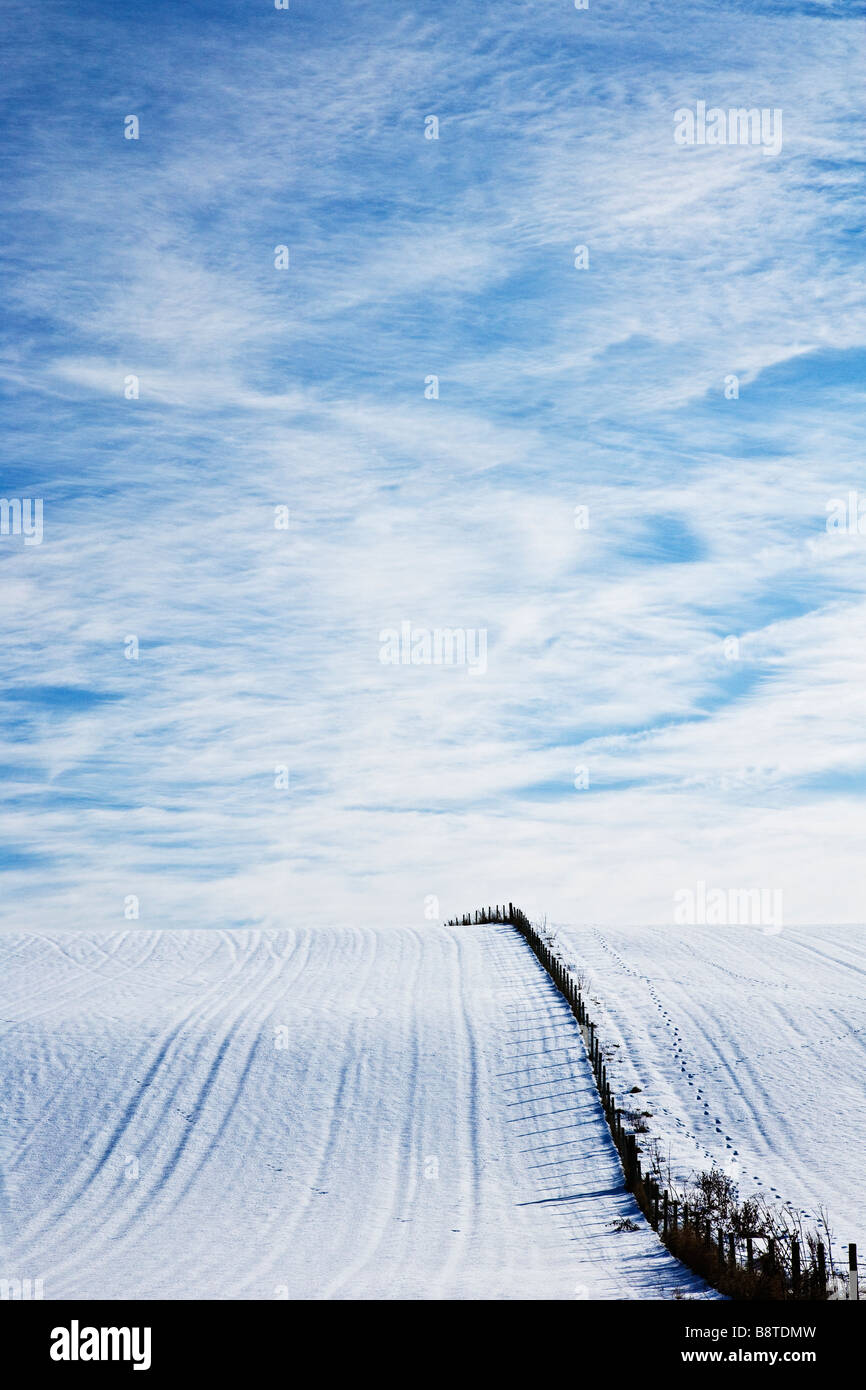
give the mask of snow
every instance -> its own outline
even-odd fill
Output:
[[[589,1006],[604,1041],[616,1045],[608,1071],[622,1101],[652,1112],[649,1126],[678,1177],[719,1165],[736,1180],[742,1197],[754,1194],[789,1203],[808,1220],[828,1209],[836,1259],[844,1261],[848,1241],[866,1242],[863,1195],[864,1124],[862,1082],[866,1044],[866,927],[787,928],[769,933],[750,926],[715,926],[606,928],[557,926],[556,945],[565,960],[586,971],[598,1002]]]
[[[627,1194],[572,1014],[521,938],[508,926],[445,928],[432,923],[421,929],[316,929],[279,932],[147,931],[0,935],[0,1277],[43,1279],[45,1298],[657,1298],[713,1296],[663,1249]],[[615,1232],[613,1223],[627,1215],[640,1225],[636,1232]]]

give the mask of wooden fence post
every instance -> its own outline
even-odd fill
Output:
[[[818,1274],[819,1288],[822,1295],[826,1293],[826,1272],[825,1249],[823,1243],[817,1243]]]
[[[849,1259],[848,1300],[859,1300],[858,1264],[857,1263],[857,1247],[855,1242],[848,1245]]]
[[[800,1277],[801,1275],[799,1243],[796,1237],[792,1237],[791,1246],[791,1269],[792,1291],[794,1298],[798,1297],[800,1292]]]

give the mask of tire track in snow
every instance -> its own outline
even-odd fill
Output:
[[[151,1219],[151,1211],[170,1201],[172,1179],[194,1125],[196,1106],[200,1111],[215,1082],[217,1073],[250,1007],[278,973],[270,956],[259,959],[260,935],[251,932],[245,940],[255,962],[255,974],[244,977],[231,970],[219,978],[175,1028],[151,1068],[151,1079],[140,1094],[133,1113],[121,1118],[122,1132],[113,1144],[118,1127],[83,1190],[73,1198],[77,1206],[106,1169],[115,1151],[122,1146],[141,1156],[154,1145],[169,1116],[180,1114],[179,1093],[186,1078],[179,1068],[194,1069],[216,1036],[220,1039],[215,1063],[206,1066],[192,1114],[185,1116],[185,1128],[168,1159],[160,1161],[158,1152],[145,1177],[129,1185],[119,1169],[109,1192],[93,1196],[100,1208],[101,1220],[88,1246],[88,1259],[96,1259],[107,1244],[119,1253],[134,1238],[137,1227]],[[65,1261],[60,1258],[64,1244],[57,1241],[54,1280],[71,1279],[79,1265],[79,1241],[75,1231],[65,1243],[71,1252]],[[191,1059],[179,1049],[184,1035],[201,1029],[200,1043]],[[157,1086],[164,1092],[161,1108],[148,1119],[145,1111]],[[175,1271],[182,1288],[183,1252],[175,1255]],[[129,1137],[138,1123],[147,1124],[142,1136]],[[224,1024],[221,1019],[231,1005],[233,1012]],[[233,963],[238,961],[237,947],[229,954]],[[200,1124],[197,1138],[207,1131]]]
[[[377,1213],[372,1232],[360,1254],[326,1286],[321,1297],[329,1300],[349,1286],[371,1263],[388,1235],[397,1210],[406,1211],[409,1195],[411,1165],[417,1161],[414,1140],[418,1111],[414,1104],[406,1108],[401,1125],[394,1138],[391,1153],[384,1169],[390,1172],[385,1201],[377,1205]],[[411,974],[407,980],[402,959],[397,963],[401,978],[400,1004],[400,1019],[404,1040],[408,1034],[409,1058],[408,1076],[412,1078],[411,1089],[414,1095],[419,1059],[418,1029],[415,1025],[416,1003],[424,955],[424,943],[417,931],[411,930],[405,938],[414,947]],[[393,1266],[398,1272],[401,1266],[395,1260]]]
[[[134,1096],[128,1100],[100,1152],[95,1158],[85,1149],[82,1155],[81,1167],[87,1166],[74,1190],[64,1189],[51,1207],[44,1208],[30,1235],[38,1239],[46,1229],[51,1230],[70,1207],[76,1207],[82,1202],[104,1171],[111,1158],[118,1151],[124,1136],[151,1098],[150,1089],[155,1086],[162,1070],[174,1064],[174,1055],[183,1036],[191,1027],[219,1009],[226,986],[225,979],[221,975],[213,981],[203,997],[181,1011],[168,1031],[150,1044],[151,1060]],[[165,1084],[167,1097],[161,1114],[172,1104],[175,1093],[171,1085]],[[71,1231],[66,1240],[77,1246],[77,1236]],[[58,1240],[57,1251],[62,1248]]]
[[[301,1198],[293,1201],[290,1210],[278,1212],[271,1229],[279,1228],[281,1243],[289,1246],[298,1239],[298,1233],[312,1208],[314,1196],[323,1194],[331,1180],[332,1166],[346,1115],[353,1112],[356,1100],[361,1093],[364,1073],[363,1055],[355,1055],[364,1012],[359,1002],[369,993],[369,983],[376,964],[377,940],[373,932],[353,928],[351,935],[360,948],[366,971],[359,979],[355,961],[348,976],[353,988],[346,991],[349,1005],[345,1033],[340,1042],[342,1057],[329,1101],[327,1129],[320,1145],[313,1172],[305,1176]],[[268,1275],[275,1278],[280,1272],[269,1257],[256,1262],[242,1283],[242,1288],[257,1289]],[[311,948],[324,940],[329,949],[325,959],[325,972],[330,973],[334,941],[325,934],[308,931],[305,935]],[[311,960],[315,980],[315,956]],[[302,1289],[292,1296],[304,1296]]]

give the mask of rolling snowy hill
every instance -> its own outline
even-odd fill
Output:
[[[863,1081],[866,1064],[866,927],[792,928],[768,934],[749,926],[633,927],[624,929],[557,927],[557,945],[563,957],[586,971],[599,1002],[591,1007],[601,1034],[614,1047],[609,1066],[613,1083],[623,1097],[637,1084],[640,1107],[651,1112],[648,1137],[657,1136],[675,1174],[683,1176],[718,1165],[735,1178],[743,1196],[754,1194],[790,1203],[809,1220],[827,1207],[838,1260],[848,1241],[866,1242],[863,1160],[866,1152]]]
[[[82,933],[0,935],[1,1277],[43,1279],[44,1297],[137,1298],[655,1298],[708,1292],[661,1247],[627,1194],[571,1013],[524,944],[510,927],[450,928],[428,925],[424,929]],[[628,1214],[640,1225],[636,1232],[616,1232],[613,1223]]]

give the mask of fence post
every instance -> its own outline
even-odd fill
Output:
[[[848,1296],[849,1300],[859,1300],[858,1266],[857,1261],[857,1247],[855,1242],[848,1245],[849,1257],[849,1269]]]
[[[801,1273],[800,1262],[800,1254],[799,1243],[796,1237],[792,1237],[791,1246],[792,1293],[795,1298],[799,1296],[800,1290],[800,1277]]]
[[[823,1243],[818,1243],[817,1248],[819,1288],[823,1296],[826,1292],[826,1272],[825,1249]]]
[[[636,1184],[637,1178],[637,1165],[636,1138],[634,1134],[627,1135],[628,1169],[627,1173],[629,1190],[632,1190]]]

